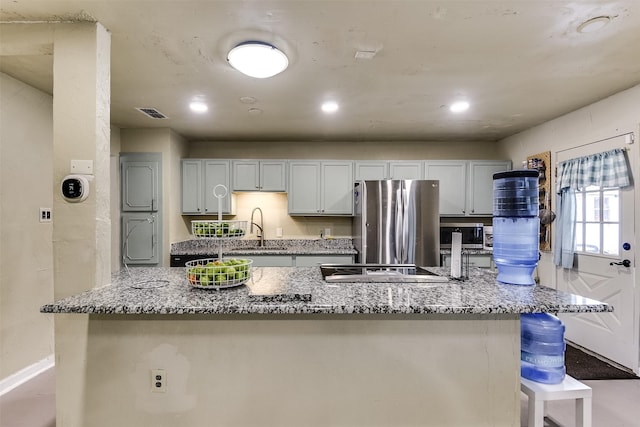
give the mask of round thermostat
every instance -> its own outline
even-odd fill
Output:
[[[66,201],[74,203],[81,202],[87,199],[89,192],[89,183],[87,177],[80,175],[67,175],[62,181],[61,189],[63,197]]]

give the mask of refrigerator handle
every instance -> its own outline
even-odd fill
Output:
[[[402,193],[399,187],[396,193],[395,214],[395,228],[394,232],[395,242],[395,259],[390,262],[395,263],[401,263],[402,255],[401,251],[403,243],[402,230],[403,205],[402,200]]]
[[[408,246],[409,242],[409,202],[409,198],[407,194],[407,189],[403,187],[402,192],[402,203],[403,207],[402,214],[402,227],[401,231],[402,235],[402,240],[401,257],[399,262],[403,264],[408,262],[408,254],[409,250]]]
[[[408,210],[406,192],[404,188],[399,188],[397,193],[396,214],[396,226],[395,233],[396,239],[395,246],[395,254],[396,260],[393,262],[400,263],[405,263],[407,255],[407,239],[408,235],[407,218]]]

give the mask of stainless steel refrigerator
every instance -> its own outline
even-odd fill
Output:
[[[354,187],[354,209],[355,213],[352,232],[355,246],[358,252],[357,263],[376,264],[414,264],[418,266],[440,266],[439,203],[439,180],[376,180],[374,181],[356,181]]]

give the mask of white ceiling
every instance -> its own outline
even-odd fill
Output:
[[[446,140],[489,141],[501,139],[640,83],[640,1],[454,1],[356,0],[230,1],[112,1],[1,0],[0,17],[5,29],[17,22],[97,20],[112,33],[112,123],[119,127],[169,127],[192,140],[400,140],[441,141]],[[271,79],[252,79],[237,72],[226,63],[226,52],[237,43],[253,39],[273,43],[290,57],[289,69]],[[44,47],[36,54],[25,55],[1,41],[0,70],[52,94],[52,50]],[[584,20],[603,15],[613,17],[608,26],[595,33],[580,33],[575,30]],[[447,107],[456,98],[467,98],[472,105],[469,111],[454,116]],[[199,95],[211,106],[205,115],[190,113],[188,102]],[[340,110],[331,116],[320,113],[320,102],[330,99],[340,102]],[[155,107],[170,119],[153,121],[134,107]],[[357,50],[376,51],[373,60],[354,59]],[[255,98],[255,103],[242,102],[243,97]]]

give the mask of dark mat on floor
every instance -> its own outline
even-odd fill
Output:
[[[565,354],[565,359],[566,373],[571,376],[579,380],[599,380],[622,379],[640,379],[639,377],[631,373],[611,365],[577,348],[567,344]]]

